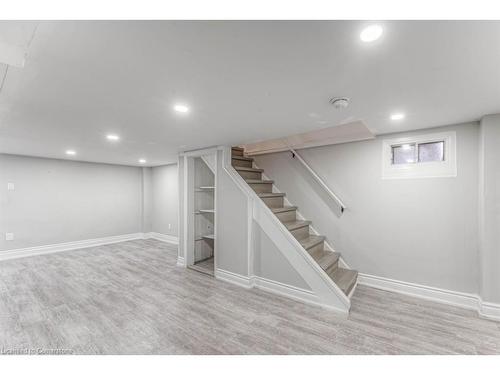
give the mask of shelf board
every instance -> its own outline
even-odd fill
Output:
[[[203,186],[201,187],[195,188],[195,192],[206,192],[213,193],[215,191],[215,187],[209,186]]]
[[[215,235],[213,234],[206,234],[208,235],[204,235],[200,237],[195,238],[195,241],[206,240],[206,239],[215,240]]]
[[[215,210],[213,209],[201,209],[199,210],[194,212],[195,214],[210,213],[215,213]]]

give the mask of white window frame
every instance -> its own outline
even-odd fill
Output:
[[[439,177],[457,177],[456,148],[456,132],[439,132],[399,138],[384,139],[382,143],[382,179],[388,179],[428,178]],[[392,164],[392,147],[410,143],[419,144],[444,141],[444,161],[419,162],[404,164]]]

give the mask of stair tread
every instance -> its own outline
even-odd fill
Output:
[[[302,246],[307,250],[317,245],[325,240],[325,236],[313,235],[309,235],[309,237],[302,239],[299,241]]]
[[[307,226],[311,223],[311,221],[303,220],[294,220],[296,221],[285,222],[283,223],[288,230],[294,230],[302,227]]]
[[[264,170],[263,169],[248,167],[234,166],[234,169],[238,171],[242,171],[257,172],[264,172]]]
[[[252,161],[255,159],[251,158],[242,156],[232,155],[232,159],[234,159],[246,161]]]
[[[272,184],[275,182],[272,180],[267,180],[249,179],[245,179],[245,181],[249,184]]]
[[[333,280],[342,291],[343,291],[347,296],[354,286],[357,278],[358,272],[354,270],[347,269],[339,267],[333,272],[331,276]]]
[[[282,197],[286,195],[285,193],[257,193],[258,196],[262,198],[281,197]]]
[[[244,149],[240,147],[234,146],[231,148],[234,150],[240,151],[244,151]]]
[[[319,255],[315,257],[315,259],[322,269],[326,271],[329,268],[337,262],[340,256],[340,254],[336,252],[330,251],[323,251],[322,253],[318,254]]]
[[[271,209],[273,213],[280,213],[297,210],[297,206],[284,206],[286,207],[273,208]]]

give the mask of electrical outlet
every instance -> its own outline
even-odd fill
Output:
[[[9,241],[14,240],[14,233],[6,233],[5,236],[6,241]]]
[[[7,190],[11,190],[11,191],[15,190],[15,186],[14,183],[10,182],[8,182],[7,185]]]

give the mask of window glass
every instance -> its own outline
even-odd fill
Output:
[[[435,142],[423,143],[418,145],[418,162],[423,162],[444,161],[444,141],[439,141]]]
[[[402,164],[415,163],[416,161],[415,144],[402,144],[404,145],[392,146],[392,164]]]

